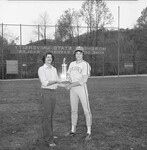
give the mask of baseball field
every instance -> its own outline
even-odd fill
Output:
[[[4,81],[0,81],[0,150],[47,150],[51,149],[58,150],[147,150],[147,76],[134,76],[136,77],[96,78],[90,78],[88,81],[88,87],[91,109],[93,118],[92,135],[92,140],[86,143],[84,139],[86,132],[85,119],[81,104],[79,104],[79,115],[78,122],[76,137],[68,138],[63,135],[70,130],[70,113],[69,92],[60,87],[57,91],[57,100],[54,118],[54,132],[58,139],[55,139],[56,147],[52,148],[47,147],[47,146],[42,139],[42,130],[41,126],[42,122],[41,93],[39,80],[26,80]]]

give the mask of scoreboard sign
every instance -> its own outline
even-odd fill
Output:
[[[18,74],[18,60],[6,60],[6,73],[9,74]]]
[[[21,45],[17,45],[13,47],[11,51],[12,53],[27,54],[27,53],[31,54],[35,54],[44,53],[49,51],[55,54],[73,54],[74,51],[76,47],[74,46],[75,47],[69,46],[35,46]],[[104,54],[104,53],[106,50],[106,48],[104,47],[83,47],[84,49],[84,53],[87,54]]]
[[[133,63],[131,62],[129,63],[124,63],[125,70],[126,69],[132,69],[133,67]]]

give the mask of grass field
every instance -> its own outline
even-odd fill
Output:
[[[85,143],[84,139],[86,131],[85,120],[81,104],[79,104],[79,115],[76,138],[68,138],[64,137],[65,133],[70,130],[70,115],[69,92],[62,88],[58,89],[57,94],[57,102],[55,110],[54,123],[54,133],[59,137],[56,140],[57,147],[53,148],[48,148],[45,144],[41,137],[42,130],[41,126],[42,118],[40,100],[41,99],[40,92],[40,84],[38,80],[6,81],[0,81],[0,150],[47,150],[51,149],[58,150],[147,150],[147,77],[122,77],[118,78],[93,78],[89,79],[88,84],[90,103],[93,119],[92,133],[93,137],[91,141]]]

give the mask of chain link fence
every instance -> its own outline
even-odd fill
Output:
[[[73,52],[76,46],[83,46],[85,50],[85,60],[89,62],[92,68],[91,73],[92,76],[122,75],[135,74],[147,74],[147,63],[146,40],[147,42],[146,36],[141,35],[141,41],[136,34],[136,31],[131,30],[127,30],[115,28],[108,28],[96,30],[96,29],[91,30],[87,27],[79,27],[79,33],[71,37],[64,41],[55,40],[55,35],[57,26],[48,26],[47,25],[45,39],[42,35],[40,30],[42,25],[32,25],[10,24],[0,24],[0,79],[23,78],[34,78],[38,77],[37,72],[38,68],[42,65],[41,59],[43,54],[48,51],[52,51],[55,56],[55,60],[53,64],[57,69],[60,75],[63,58],[66,58],[67,66],[73,59]],[[17,71],[13,74],[14,61],[16,65],[15,68]],[[146,33],[146,28],[144,32],[141,30],[137,32]]]

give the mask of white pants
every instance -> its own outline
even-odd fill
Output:
[[[70,90],[70,96],[71,112],[71,121],[73,126],[76,126],[77,125],[78,115],[78,103],[80,99],[83,108],[86,120],[86,124],[87,126],[91,126],[92,124],[92,117],[90,108],[89,103],[88,93],[87,89],[87,85],[86,84],[82,86],[72,87]]]

